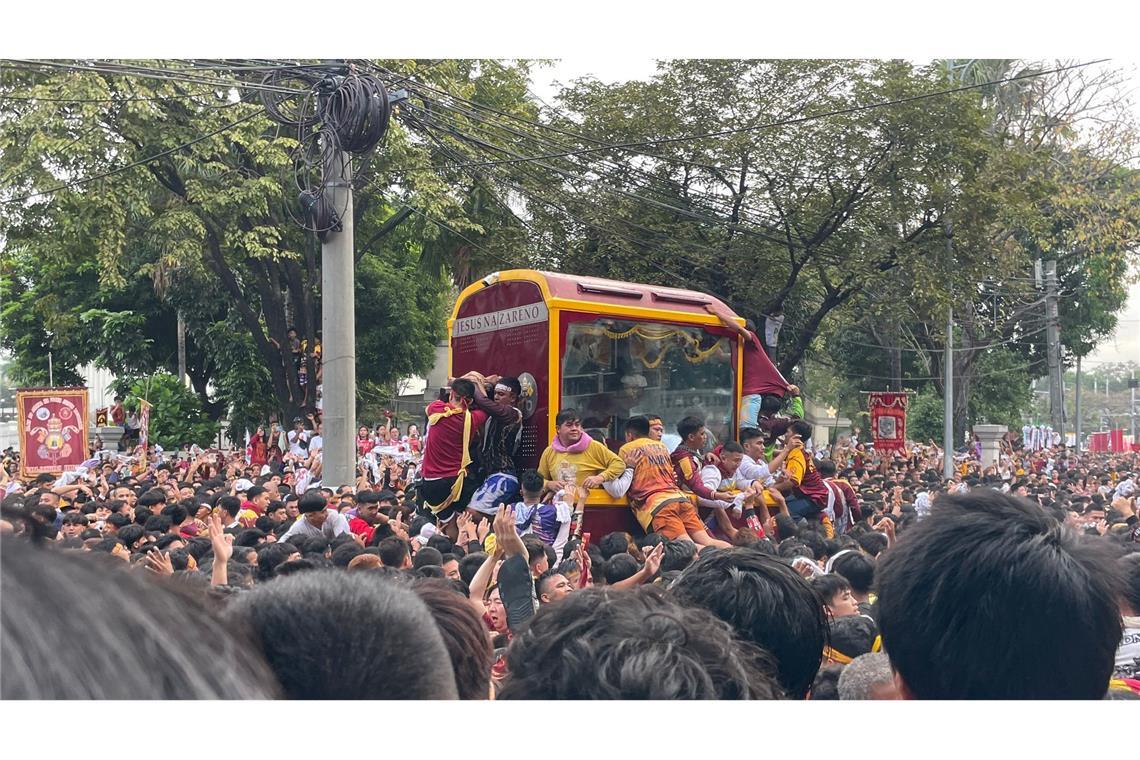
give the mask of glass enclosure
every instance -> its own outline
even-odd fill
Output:
[[[676,431],[678,421],[691,414],[704,418],[709,432],[709,448],[732,439],[733,430],[735,374],[731,339],[709,333],[699,327],[608,318],[569,324],[562,359],[562,408],[576,408],[590,437],[603,441],[615,452],[624,441],[624,422],[633,416],[657,414],[664,420],[666,445],[672,450],[680,440]]]

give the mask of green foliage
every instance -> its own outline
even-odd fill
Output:
[[[933,390],[926,390],[911,398],[907,412],[907,433],[909,438],[919,441],[927,441],[932,440],[941,445],[943,439],[944,411],[944,400],[942,396]]]
[[[59,382],[75,382],[77,367],[89,361],[123,375],[176,370],[176,322],[180,313],[187,325],[188,372],[204,409],[215,419],[229,414],[236,434],[274,412],[288,416],[313,410],[315,395],[305,396],[289,354],[286,329],[294,325],[310,347],[316,344],[321,322],[320,247],[297,226],[289,209],[295,202],[291,131],[273,124],[255,99],[237,99],[237,91],[156,79],[74,71],[32,75],[14,69],[0,78],[0,95],[13,94],[0,118],[0,174],[6,198],[17,197],[138,161],[139,165],[102,180],[7,205],[0,221],[4,252],[0,289],[3,346],[14,353],[12,375],[26,382],[46,383],[46,353],[50,345]],[[496,249],[499,231],[518,244],[517,220],[478,195],[476,185],[456,189],[425,146],[395,121],[381,149],[354,173],[358,274],[358,376],[364,382],[387,383],[404,374],[425,371],[445,318],[448,276],[461,279],[483,263],[482,247]],[[503,109],[534,115],[525,98],[527,65],[485,65],[475,61],[448,61],[424,69],[425,80]],[[387,234],[379,234],[404,202],[422,212]],[[439,224],[476,239],[477,248],[442,235]],[[417,61],[388,62],[393,69],[415,70]],[[134,63],[178,67],[177,61]],[[177,148],[161,159],[140,161]]]
[[[168,450],[176,450],[182,445],[187,443],[208,446],[215,442],[220,428],[218,423],[209,419],[198,397],[179,382],[176,376],[166,373],[159,373],[144,377],[123,377],[113,384],[114,393],[123,395],[125,408],[132,411],[139,411],[141,399],[146,399],[152,404],[149,432],[151,441]]]

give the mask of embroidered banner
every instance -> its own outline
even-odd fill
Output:
[[[88,392],[86,388],[61,388],[57,389],[21,389],[17,391],[18,434],[20,444],[20,471],[22,477],[32,477],[45,473],[58,474],[81,465],[89,456],[87,433],[88,423]]]
[[[906,434],[906,412],[908,405],[908,397],[907,393],[878,392],[869,394],[868,403],[871,419],[871,431],[875,449],[879,451],[898,451],[904,449]]]

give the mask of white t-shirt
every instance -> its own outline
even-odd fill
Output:
[[[1124,629],[1122,640],[1115,657],[1114,678],[1140,678],[1140,617],[1123,617]]]
[[[310,440],[310,432],[305,430],[299,431],[291,430],[287,433],[287,437],[289,444],[290,454],[299,457],[307,457],[308,453],[306,449],[299,444]]]
[[[310,441],[309,448],[309,453],[315,453],[321,451],[323,448],[323,437],[320,435],[313,435]]]

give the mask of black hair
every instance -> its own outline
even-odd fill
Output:
[[[681,419],[677,426],[677,432],[683,442],[691,435],[696,433],[703,429],[705,424],[703,419],[697,416],[691,415]]]
[[[180,542],[185,543],[185,539],[181,536],[177,534],[166,533],[160,536],[155,542],[156,549],[165,550],[172,544],[176,542]]]
[[[671,592],[683,602],[704,607],[731,624],[742,638],[767,650],[777,661],[779,680],[789,698],[805,698],[819,668],[826,639],[827,623],[821,600],[804,579],[785,562],[748,548],[730,548],[701,558],[683,573],[671,587]]]
[[[649,418],[643,415],[639,415],[630,418],[625,424],[624,429],[625,433],[632,433],[635,438],[639,438],[648,436],[650,429],[650,425]]]
[[[437,624],[425,603],[412,590],[370,572],[347,573],[327,570],[312,570],[267,583],[236,598],[227,611],[227,616],[248,626],[288,699],[456,699],[456,684],[447,649]],[[313,656],[315,651],[329,651],[329,631],[337,631],[337,657]]]
[[[507,653],[508,675],[499,694],[500,699],[762,699],[777,697],[778,688],[769,675],[770,662],[764,652],[754,645],[736,640],[728,626],[706,611],[677,604],[654,587],[640,587],[636,590],[588,589],[577,591],[555,604],[543,605],[523,631],[515,636]]]
[[[811,687],[809,698],[813,701],[830,700],[839,700],[838,682],[841,675],[846,666],[840,663],[821,667]]]
[[[742,445],[733,441],[729,441],[723,445],[722,450],[723,453],[745,453]]]
[[[763,438],[765,434],[760,429],[752,427],[745,427],[740,430],[738,437],[739,442],[744,445],[756,438]]]
[[[0,697],[6,700],[264,699],[279,695],[274,678],[254,648],[235,631],[217,621],[196,598],[128,570],[125,562],[99,554],[43,551],[22,540],[3,537],[0,588],[4,609],[0,621]]]
[[[499,378],[498,384],[502,384],[508,387],[517,399],[521,398],[522,390],[521,384],[517,378],[508,376]]]
[[[171,518],[161,515],[153,515],[147,519],[144,527],[147,532],[162,533],[169,531],[172,526]],[[67,518],[65,518],[65,525],[67,522]],[[71,518],[71,515],[66,516]]]
[[[441,533],[436,533],[429,538],[426,547],[437,550],[442,554],[449,554],[455,546],[449,538]]]
[[[545,482],[541,475],[535,470],[531,469],[523,472],[520,477],[520,484],[524,493],[535,494],[540,494],[544,488]]]
[[[364,552],[364,548],[354,541],[353,542],[344,544],[338,547],[333,551],[331,559],[332,565],[339,568],[346,568],[353,558]]]
[[[626,533],[615,532],[604,535],[598,544],[604,558],[608,560],[615,555],[628,553],[628,538]]]
[[[784,402],[780,396],[772,394],[766,394],[761,397],[760,413],[765,414],[773,414],[779,411],[782,407]]]
[[[625,553],[614,556],[606,562],[605,577],[606,583],[610,585],[629,578],[636,574],[640,568],[639,563],[630,555]]]
[[[810,438],[813,430],[812,425],[805,420],[801,419],[796,419],[791,422],[788,428],[790,432],[794,433],[804,439]]]
[[[886,536],[882,533],[875,531],[869,531],[860,535],[856,539],[863,550],[873,557],[878,557],[887,547],[889,542]]]
[[[842,576],[832,573],[814,576],[809,582],[819,596],[822,602],[826,605],[832,601],[836,595],[851,590],[850,582]]]
[[[825,459],[817,461],[817,469],[821,476],[825,478],[829,478],[834,477],[837,473],[837,465],[832,459]]]
[[[401,538],[393,536],[388,538],[383,539],[378,545],[381,560],[384,566],[396,568],[402,568],[409,553],[409,548],[407,543]]]
[[[108,536],[101,539],[98,544],[92,547],[92,551],[106,553],[111,553],[115,550],[116,546],[125,546],[121,540],[114,536]]]
[[[1118,605],[1119,577],[1102,541],[1085,539],[1052,520],[1039,508],[993,490],[981,489],[968,494],[940,496],[937,508],[882,557],[877,572],[879,626],[893,668],[914,698],[940,699],[1102,699],[1113,670],[1115,653],[1123,632]]]
[[[171,520],[172,526],[178,526],[184,523],[189,517],[189,511],[183,506],[177,503],[163,508],[161,514],[167,517]]]
[[[418,569],[427,566],[442,566],[442,553],[436,549],[425,546],[416,553],[413,559],[413,568]]]
[[[106,520],[107,525],[113,526],[116,528],[116,532],[121,529],[131,524],[131,522],[127,516],[119,513],[112,513]]]
[[[474,399],[475,391],[475,385],[472,381],[462,378],[453,379],[450,385],[451,391],[461,398],[470,401]]]
[[[241,509],[241,500],[235,496],[223,495],[217,499],[216,506],[232,519],[236,519]]]
[[[472,552],[463,557],[459,562],[459,568],[460,576],[464,583],[470,585],[479,569],[486,560],[488,555],[482,552]]]
[[[873,587],[875,565],[866,555],[854,550],[853,552],[836,557],[832,565],[832,571],[846,578],[850,584],[853,591],[860,594],[869,594]]]
[[[683,570],[693,562],[697,555],[697,547],[692,541],[681,539],[667,541],[665,545],[664,553],[661,560],[660,571],[665,572],[673,570]]]
[[[863,615],[849,615],[832,619],[829,623],[829,638],[832,649],[852,659],[871,652],[878,633],[875,623],[871,618]]]
[[[237,536],[233,542],[235,546],[255,547],[267,537],[267,532],[254,528],[242,530]]]
[[[560,411],[555,418],[556,427],[559,427],[568,422],[581,420],[576,409],[571,408],[567,408]]]
[[[450,659],[459,699],[464,700],[483,700],[489,698],[491,677],[494,655],[484,622],[461,591],[450,582],[433,579],[417,579],[410,584],[410,589],[424,602],[436,623],[441,634]]]
[[[314,513],[327,509],[327,499],[317,490],[307,492],[300,500],[298,507],[300,513]]]
[[[1118,565],[1123,577],[1122,596],[1132,611],[1132,616],[1140,616],[1140,552],[1134,552],[1119,559]]]
[[[165,504],[167,500],[165,492],[160,489],[150,489],[137,498],[136,507],[145,507],[149,508],[161,504]]]
[[[264,545],[257,549],[258,575],[258,581],[266,581],[273,577],[278,568],[284,564],[290,555],[298,552],[297,547],[290,543],[277,542]]]
[[[128,549],[134,550],[134,545],[145,537],[145,529],[137,524],[133,524],[122,527],[114,534],[126,545]]]
[[[523,544],[527,551],[527,561],[530,566],[539,560],[546,557],[545,544],[541,539],[531,533],[522,537]]]

